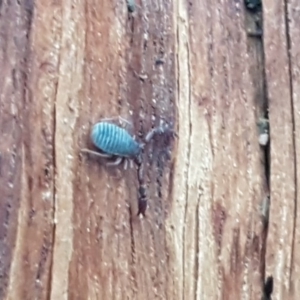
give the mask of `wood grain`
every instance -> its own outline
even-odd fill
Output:
[[[287,7],[288,22],[289,28],[288,33],[289,45],[290,51],[289,49],[290,71],[291,91],[293,127],[294,132],[293,139],[295,155],[294,167],[295,169],[295,206],[293,214],[295,219],[294,221],[292,250],[291,276],[289,286],[289,295],[290,299],[293,299],[300,289],[300,258],[298,254],[298,251],[300,243],[299,218],[300,213],[299,196],[299,184],[300,174],[299,157],[300,143],[299,136],[300,120],[299,116],[300,108],[300,103],[298,97],[300,90],[300,33],[299,23],[300,25],[300,15],[297,1],[291,1]]]
[[[242,0],[185,1],[181,0],[137,1],[135,13],[128,12],[126,1],[65,0],[61,1],[15,1],[0,1],[0,244],[0,299],[261,299],[265,276],[274,276],[274,299],[296,299],[300,289],[298,247],[300,239],[298,231],[298,167],[299,81],[300,20],[297,0],[288,2],[265,0],[263,10],[263,38],[255,38],[247,36],[247,29],[254,26],[256,16],[246,10]],[[162,120],[172,125],[179,135],[175,140],[156,137],[145,149],[145,175],[149,205],[145,218],[137,217],[138,185],[136,169],[123,170],[122,166],[113,168],[105,165],[105,160],[81,153],[82,148],[93,148],[89,136],[92,124],[103,118],[119,115],[131,122],[130,132],[139,140]],[[259,145],[257,122],[260,117],[270,117],[270,153]],[[271,200],[269,226],[262,215],[261,207],[269,193]]]
[[[294,247],[296,247],[295,240],[297,213],[297,191],[296,180],[297,176],[296,159],[297,155],[295,137],[295,122],[298,112],[293,107],[297,108],[297,101],[292,94],[293,92],[293,82],[291,76],[291,65],[292,63],[290,53],[291,42],[294,38],[289,31],[293,26],[290,27],[289,17],[286,5],[283,1],[277,2],[276,4],[271,1],[266,1],[264,11],[265,20],[264,27],[264,44],[266,64],[266,75],[268,87],[269,111],[271,134],[271,195],[270,218],[266,258],[267,272],[273,274],[275,284],[274,299],[295,299],[296,294],[293,290],[293,285],[292,275],[296,266],[294,266],[293,255],[297,255]]]

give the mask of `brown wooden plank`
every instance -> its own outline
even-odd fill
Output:
[[[266,192],[265,176],[257,137],[256,116],[261,109],[250,73],[250,67],[253,63],[247,47],[244,10],[242,4],[229,1],[223,3],[216,1],[208,1],[202,4],[193,2],[189,8],[191,19],[189,55],[190,54],[190,94],[189,121],[192,129],[189,137],[190,153],[188,166],[187,203],[185,208],[184,255],[184,299],[257,299],[261,294],[262,275],[261,270],[261,258],[263,243],[261,218],[259,208]],[[180,124],[186,119],[179,116]],[[187,61],[181,59],[182,65]]]
[[[264,152],[258,142],[257,120],[266,108],[262,70],[263,59],[261,41],[249,38],[246,32],[251,15],[244,10],[243,1],[145,1],[137,3],[136,12],[128,14],[126,1],[42,1],[35,2],[0,2],[1,15],[0,66],[6,76],[0,76],[0,129],[3,137],[0,143],[0,242],[0,299],[260,299],[264,277],[265,231],[260,208],[268,192]],[[298,231],[292,231],[298,219],[286,217],[295,214],[295,183],[294,158],[298,140],[293,141],[293,124],[298,125],[298,104],[296,100],[299,72],[297,39],[299,18],[294,0],[290,4],[291,63],[293,98],[291,92],[284,5],[265,0],[264,40],[271,134],[271,214],[267,248],[267,273],[275,277],[275,294],[278,299],[288,299],[299,286],[297,257]],[[145,166],[149,207],[144,218],[137,217],[138,183],[136,170],[105,166],[105,160],[79,153],[81,148],[92,147],[89,137],[91,125],[100,119],[120,115],[132,122],[132,133],[139,138],[163,120],[173,125],[180,135],[174,142],[156,138],[146,147]]]
[[[85,19],[82,15],[83,7],[72,8],[70,3],[63,7],[63,23],[66,27],[62,29],[62,50],[66,44],[74,45],[74,55],[68,51],[63,52],[61,62],[62,86],[58,85],[56,117],[57,176],[57,219],[54,258],[52,294],[53,299],[68,297],[67,288],[72,298],[110,299],[145,298],[152,299],[156,297],[164,299],[167,261],[165,248],[163,223],[166,203],[158,190],[162,184],[168,186],[169,174],[167,162],[160,161],[159,152],[162,146],[150,145],[148,151],[153,155],[149,158],[149,196],[151,208],[147,211],[147,219],[140,221],[135,215],[137,211],[137,179],[135,170],[122,171],[122,168],[109,168],[102,165],[105,161],[78,155],[80,147],[90,146],[89,139],[90,125],[103,117],[121,115],[133,123],[135,135],[140,131],[146,132],[162,118],[169,121],[173,113],[168,81],[164,84],[165,78],[172,78],[173,60],[166,54],[164,68],[155,66],[155,59],[163,52],[171,52],[169,38],[164,32],[170,25],[170,19],[165,19],[169,12],[170,2],[159,2],[160,11],[154,11],[151,5],[142,8],[147,19],[143,18],[141,12],[132,19],[127,19],[127,12],[123,2],[108,3],[103,6],[96,2],[90,1],[86,7]],[[73,99],[75,110],[80,113],[77,123],[68,109],[68,98]],[[146,74],[150,79],[142,82],[135,74]],[[69,23],[75,19],[75,30],[70,34]],[[74,158],[67,165],[66,157],[69,153]],[[74,61],[78,62],[78,69],[71,69]],[[65,118],[67,124],[74,122],[74,128],[64,125]],[[61,263],[61,255],[65,255],[65,265]],[[154,124],[152,116],[158,116]],[[78,48],[83,56],[78,57]],[[68,96],[65,91],[75,93]],[[60,202],[67,206],[62,209]],[[83,23],[85,31],[80,27]],[[64,144],[60,143],[64,136]]]
[[[300,211],[299,198],[299,186],[300,173],[299,175],[300,168],[299,151],[300,143],[299,136],[300,120],[299,116],[300,108],[300,103],[298,97],[300,93],[300,14],[298,1],[289,1],[287,9],[287,15],[289,22],[288,38],[290,50],[288,53],[290,61],[291,91],[293,127],[294,132],[293,139],[294,139],[295,159],[294,164],[296,169],[295,174],[295,181],[296,189],[294,214],[295,218],[294,225],[291,264],[291,276],[289,284],[290,296],[291,299],[295,299],[300,293],[300,269],[299,245],[300,241],[299,220]]]
[[[54,170],[53,159],[53,99],[48,98],[43,89],[45,85],[41,62],[32,50],[29,40],[31,36],[34,7],[31,1],[22,2],[15,1],[11,2],[3,2],[1,8],[1,28],[2,32],[1,45],[1,103],[1,167],[3,176],[1,180],[1,215],[1,226],[3,247],[1,246],[2,255],[0,260],[3,265],[0,299],[45,299],[49,291],[50,272],[51,252],[53,241],[53,174]],[[36,39],[33,44],[40,50],[40,42]]]
[[[292,254],[293,256],[296,200],[295,148],[292,100],[290,65],[287,19],[285,1],[279,1],[275,2],[266,0],[264,3],[264,42],[267,86],[269,105],[269,112],[271,139],[271,166],[270,164],[271,172],[270,182],[271,190],[271,200],[268,238],[266,260],[266,269],[268,274],[272,274],[274,278],[274,299],[296,299],[297,293],[293,295],[291,288],[292,281],[291,274],[293,267]]]

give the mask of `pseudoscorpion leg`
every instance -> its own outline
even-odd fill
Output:
[[[81,152],[86,153],[92,154],[100,157],[110,158],[112,155],[108,154],[102,153],[95,151],[87,149],[81,149]]]
[[[145,218],[145,212],[147,208],[147,201],[146,188],[147,190],[146,184],[144,180],[144,166],[142,162],[142,160],[138,160],[137,163],[138,168],[137,169],[138,176],[139,190],[138,207],[138,211],[137,215],[139,216],[141,213]]]

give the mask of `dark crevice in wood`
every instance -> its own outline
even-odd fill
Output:
[[[264,166],[266,182],[267,186],[267,194],[262,204],[263,231],[262,234],[262,254],[261,252],[262,261],[261,259],[262,264],[261,266],[263,283],[262,284],[263,288],[262,293],[264,297],[268,297],[265,292],[265,279],[267,275],[266,272],[266,262],[267,242],[268,234],[269,216],[271,201],[271,188],[270,184],[271,166],[270,145],[272,141],[270,139],[270,133],[271,129],[270,126],[268,128],[269,140],[267,144],[263,149],[264,160],[265,164]],[[269,121],[269,109],[268,88],[265,64],[265,58],[264,43],[262,43],[262,54],[263,74],[263,93],[265,100],[263,104],[263,118]],[[263,29],[263,21],[264,23],[263,14],[263,8],[261,8],[261,25]]]
[[[264,159],[264,166],[265,176],[267,187],[267,194],[263,200],[262,205],[262,219],[263,225],[262,240],[261,261],[262,281],[262,286],[264,286],[264,282],[266,277],[266,255],[267,247],[268,227],[269,221],[270,201],[270,171],[271,173],[270,166],[271,168],[270,161],[270,126],[268,126],[269,141],[266,146],[262,148]],[[269,120],[269,100],[267,96],[268,95],[267,91],[268,91],[265,63],[265,57],[264,44],[261,38],[262,46],[262,56],[263,72],[262,76],[263,82],[263,95],[264,97],[262,117],[267,120]],[[261,8],[261,25],[263,29],[263,24],[264,20],[263,17],[263,8]]]
[[[144,214],[146,211],[148,204],[148,192],[147,194],[148,187],[146,183],[145,176],[145,168],[146,166],[145,153],[144,149],[141,154],[140,160],[138,166],[138,194],[139,192],[138,199],[138,214],[141,213],[145,216]],[[144,116],[146,115],[145,100],[141,95],[139,101],[139,108],[136,113],[139,119],[139,123],[138,134],[140,140],[143,140],[144,134],[145,123]],[[138,73],[144,72],[146,69],[145,62],[145,58],[147,54],[147,40],[143,38],[142,29],[139,33],[138,41],[143,41],[141,48],[137,47],[141,51],[140,55],[139,68]],[[140,93],[141,94],[143,90],[146,86],[143,81],[137,78]],[[147,28],[142,17],[140,23],[142,28]],[[138,70],[133,70],[136,72]],[[142,118],[139,117],[142,116]]]
[[[128,20],[130,28],[130,36],[131,34],[130,41],[130,45],[133,46],[134,34],[134,20],[135,20],[133,15],[131,13],[128,17]]]
[[[268,193],[263,201],[262,206],[263,229],[262,236],[262,264],[261,269],[262,269],[263,289],[262,293],[265,295],[264,289],[266,288],[264,284],[266,276],[266,263],[267,241],[268,236],[269,214],[271,202],[270,185],[271,165],[270,158],[271,160],[270,151],[270,143],[272,142],[270,139],[270,125],[268,129],[269,139],[268,144],[263,148],[264,162],[264,168],[267,187],[267,193]],[[264,68],[263,69],[263,93],[265,97],[265,101],[263,111],[263,118],[269,121],[269,100],[267,96],[268,87],[267,84],[265,62],[265,52],[263,47],[262,56],[262,60]],[[263,23],[263,17],[262,20]]]
[[[148,200],[147,185],[145,179],[145,174],[144,170],[145,162],[143,152],[140,158],[136,161],[137,167],[137,171],[138,191],[138,211],[137,215],[138,215],[142,214],[145,218],[145,214],[148,204]]]
[[[163,202],[162,204],[163,199],[162,194],[162,188],[163,170],[164,172],[163,163],[161,158],[159,155],[156,166],[157,171],[156,182],[156,189],[159,203],[156,204],[156,210],[158,210],[157,204],[161,205],[160,206],[160,210],[162,210],[159,212],[160,214],[163,213],[162,206],[163,208]]]
[[[264,166],[264,175],[266,182],[267,189],[267,193],[262,201],[261,212],[263,226],[261,236],[261,252],[260,256],[261,264],[260,266],[262,283],[262,294],[265,295],[264,290],[266,274],[266,258],[269,216],[270,198],[270,142],[271,144],[270,138],[268,142],[265,146],[261,146],[263,156]],[[262,99],[261,102],[256,104],[259,111],[260,117],[268,122],[269,118],[269,102],[267,90],[266,70],[265,65],[265,55],[263,39],[263,9],[262,5],[254,11],[250,12],[251,17],[254,21],[255,28],[254,31],[248,32],[248,36],[257,38],[256,41],[260,44],[261,50],[261,62],[263,67],[262,70],[262,91],[257,93],[257,95],[262,95],[257,98]],[[270,129],[268,125],[268,132],[269,138],[270,136]]]
[[[265,100],[263,104],[263,117],[267,120],[269,120],[269,100],[267,94],[268,96],[267,90],[268,92],[267,80],[266,76],[265,59],[264,43],[262,43],[262,63],[264,67],[263,68],[263,90],[264,100]],[[268,143],[264,149],[265,172],[266,182],[267,182],[268,192],[270,192],[270,144],[271,142],[269,137],[269,141]],[[264,22],[263,17],[263,13],[261,16],[262,27]],[[270,125],[268,128],[268,133],[270,138]]]

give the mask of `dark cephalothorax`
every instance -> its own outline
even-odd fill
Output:
[[[266,280],[264,285],[263,292],[262,300],[270,300],[272,299],[271,296],[273,292],[273,276],[268,276]]]
[[[256,12],[260,10],[261,10],[262,6],[262,1],[260,0],[244,0],[246,8],[250,11],[252,12]]]
[[[136,5],[134,0],[126,0],[127,4],[128,11],[129,13],[133,13],[136,9]]]

